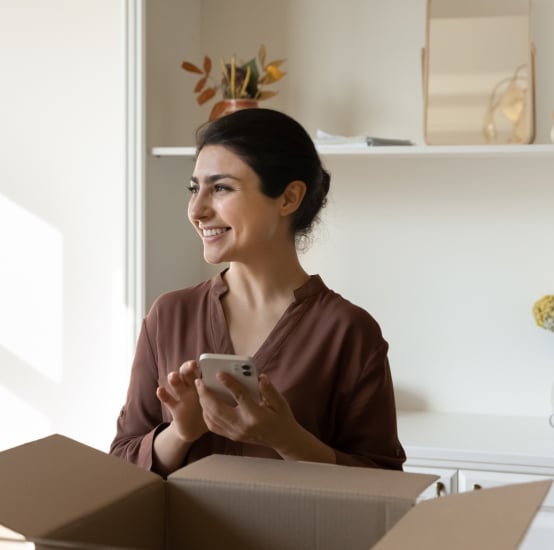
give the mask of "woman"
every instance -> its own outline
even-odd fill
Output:
[[[307,132],[289,116],[269,109],[247,109],[222,117],[200,130],[197,136],[197,158],[190,185],[189,219],[203,241],[205,260],[213,265],[228,261],[229,267],[207,282],[163,295],[155,302],[144,321],[138,342],[126,402],[117,421],[117,433],[109,452],[164,475],[211,453],[229,454],[401,469],[406,456],[398,440],[393,388],[387,357],[388,345],[373,317],[326,287],[319,276],[306,274],[300,263],[296,245],[307,237],[326,201],[330,179]],[[255,401],[237,379],[222,373],[219,377],[239,403],[233,408],[207,389],[197,374],[197,359],[201,353],[230,353],[253,356],[259,373],[260,401]]]

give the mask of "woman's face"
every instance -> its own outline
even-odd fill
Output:
[[[204,246],[204,257],[207,262],[212,264],[237,261],[243,262],[258,261],[265,255],[270,254],[277,239],[291,238],[288,229],[288,219],[280,214],[280,202],[261,193],[259,177],[242,159],[225,147],[218,145],[207,145],[199,153],[192,177],[190,187],[191,195],[188,207],[188,217],[202,239]]]

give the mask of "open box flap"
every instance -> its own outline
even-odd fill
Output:
[[[54,435],[0,452],[0,485],[2,492],[0,503],[0,516],[2,525],[29,538],[46,538],[62,534],[67,537],[86,529],[84,518],[90,519],[90,529],[118,521],[125,523],[124,512],[132,495],[140,495],[141,499],[161,502],[163,507],[164,483],[160,477],[119,459],[60,435]],[[159,524],[163,521],[163,509],[160,512]]]
[[[433,475],[414,474],[395,471],[307,462],[286,461],[275,459],[212,455],[183,468],[168,477],[168,540],[170,548],[225,548],[229,550],[277,550],[303,548],[365,550],[377,541],[414,506],[420,493],[438,477]],[[186,530],[180,528],[184,516],[189,522]]]
[[[530,483],[509,485],[490,489],[484,489],[423,501],[411,510],[373,547],[378,550],[420,548],[428,550],[462,550],[473,549],[502,550],[517,549],[552,484],[551,480]]]
[[[171,474],[168,479],[172,481],[203,481],[207,483],[253,485],[268,487],[274,486],[280,489],[292,489],[296,491],[339,492],[343,494],[371,494],[375,496],[393,498],[414,502],[424,489],[439,478],[435,475],[419,474],[388,470],[347,466],[341,466],[312,462],[290,462],[278,460],[222,455],[215,454],[202,459]]]

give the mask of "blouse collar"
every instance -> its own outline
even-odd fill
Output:
[[[301,286],[294,291],[295,300],[298,302],[310,297],[318,293],[327,288],[320,276],[317,274],[315,275],[310,275],[307,281]],[[226,268],[214,276],[211,281],[212,290],[218,299],[228,291],[228,287],[223,277],[224,273],[229,269]]]

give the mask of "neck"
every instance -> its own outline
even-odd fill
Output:
[[[295,252],[293,257],[285,261],[281,258],[277,258],[270,261],[264,260],[263,262],[251,263],[232,262],[224,277],[229,289],[230,294],[247,302],[253,307],[264,307],[269,302],[285,298],[292,302],[294,298],[294,291],[301,286],[308,280],[309,276],[302,267]]]

